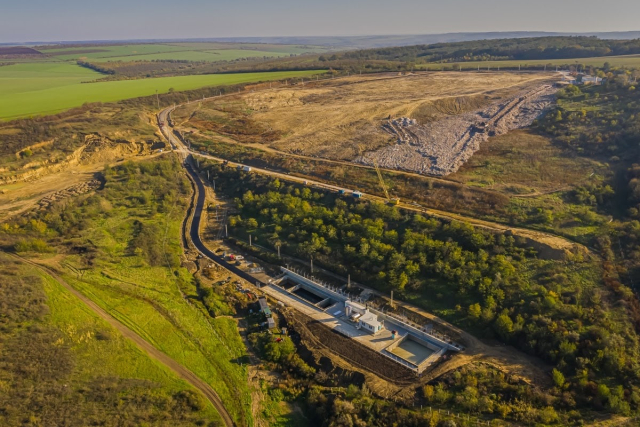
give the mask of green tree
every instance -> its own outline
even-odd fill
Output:
[[[480,319],[482,313],[482,309],[479,303],[474,303],[469,306],[468,313],[471,318],[475,320]]]
[[[554,383],[559,389],[563,389],[565,384],[565,378],[563,374],[558,369],[554,368],[552,371],[552,376]]]

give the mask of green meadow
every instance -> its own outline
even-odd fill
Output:
[[[119,416],[138,426],[160,421],[167,425],[184,426],[223,422],[214,407],[191,386],[162,364],[149,356],[102,319],[51,276],[0,252],[0,292],[3,296],[2,328],[0,335],[3,345],[0,354],[4,359],[0,366],[0,375],[3,394],[3,409],[0,413],[0,425],[39,425],[37,416],[50,409],[56,409],[45,418],[52,425],[84,425],[93,425],[97,421]],[[183,408],[180,403],[188,392],[197,408]],[[98,399],[94,399],[87,390],[103,390]],[[38,360],[37,353],[43,353],[45,358]]]
[[[102,74],[68,63],[24,63],[0,67],[0,119],[5,120],[23,117],[52,114],[82,105],[88,102],[114,102],[126,99],[152,95],[156,93],[167,93],[170,89],[181,91],[196,89],[209,86],[230,85],[253,82],[277,80],[316,74],[318,71],[273,72],[199,75],[154,78],[148,79],[94,82],[104,76]]]

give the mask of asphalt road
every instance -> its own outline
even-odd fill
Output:
[[[189,163],[185,163],[185,167],[190,177],[196,185],[196,195],[193,218],[189,230],[189,236],[194,245],[201,254],[209,258],[222,266],[226,269],[250,283],[259,287],[266,284],[261,282],[252,276],[228,262],[222,257],[217,255],[205,246],[200,237],[199,230],[202,213],[205,201],[205,187],[200,177],[193,169]]]
[[[461,334],[465,342],[466,348],[466,353],[462,359],[455,359],[460,366],[480,357],[499,362],[500,366],[526,380],[534,378],[541,382],[548,381],[547,368],[539,361],[529,357],[511,347],[500,346],[494,347],[486,344],[464,331],[411,304],[401,303],[404,307],[444,325]],[[163,110],[159,116],[159,122],[164,124],[163,133],[185,161],[184,164],[189,176],[196,187],[197,193],[193,208],[194,212],[189,234],[192,241],[200,253],[252,284],[265,285],[252,276],[239,269],[211,251],[203,243],[199,234],[201,216],[205,201],[205,187],[200,176],[195,172],[187,158],[190,152],[172,132],[166,120],[173,108]],[[262,173],[292,181],[301,182],[307,181],[307,185],[314,185],[336,191],[341,188],[264,169],[252,168],[255,172]],[[402,208],[425,212],[424,208],[403,204]],[[225,160],[213,156],[197,154],[202,157],[209,158],[221,162]],[[384,201],[381,197],[367,195],[367,197]],[[440,216],[432,210],[428,209],[431,215]],[[486,228],[494,228],[492,223],[488,223]],[[447,365],[447,371],[456,367]],[[454,218],[461,220],[469,220],[465,218]],[[433,378],[439,375],[435,371],[431,374],[436,374]]]

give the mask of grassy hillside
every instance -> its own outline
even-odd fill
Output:
[[[150,358],[132,343],[95,314],[51,277],[5,254],[0,254],[0,289],[2,310],[0,337],[0,425],[58,425],[79,426],[95,424],[110,426],[122,425],[124,421],[138,425],[167,425],[186,426],[221,421],[220,417],[209,403],[187,384],[160,363]]]
[[[75,65],[65,64],[35,63],[31,64],[18,64],[0,67],[0,119],[12,119],[20,117],[51,114],[81,105],[88,102],[110,102],[151,95],[157,92],[165,93],[171,90],[184,91],[208,86],[227,85],[258,81],[265,81],[312,75],[315,71],[234,74],[216,75],[182,76],[152,79],[82,83],[101,78],[100,74]]]
[[[193,278],[181,265],[180,226],[186,210],[186,195],[191,191],[178,161],[173,158],[135,164],[129,163],[105,172],[106,186],[94,195],[67,200],[35,215],[4,226],[4,232],[0,236],[4,244],[26,253],[55,251],[60,254],[54,261],[63,274],[65,280],[131,329],[211,385],[221,397],[229,413],[241,425],[252,425],[246,367],[243,363],[246,353],[234,319],[228,318],[211,318],[199,299],[199,291]]]

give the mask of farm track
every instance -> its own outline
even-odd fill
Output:
[[[116,329],[124,336],[129,339],[148,355],[161,363],[201,392],[211,403],[216,409],[222,418],[227,427],[234,427],[235,424],[224,406],[220,398],[212,387],[188,369],[156,348],[143,338],[108,313],[92,300],[71,286],[50,268],[30,260],[11,254],[14,257],[22,261],[35,267],[52,278],[81,301],[97,315]]]
[[[516,235],[538,242],[555,250],[564,251],[568,251],[578,247],[587,252],[589,251],[586,247],[556,235],[535,230],[513,227],[502,224],[470,217],[464,215],[421,206],[403,202],[398,206],[406,210],[417,212],[444,219],[467,222],[477,227],[500,233],[509,231]],[[336,192],[343,188],[341,187],[310,179],[311,178],[303,178],[260,168],[252,167],[252,170],[259,173],[272,176],[284,181],[295,182],[300,184],[305,182],[309,185],[322,189]],[[384,197],[368,194],[363,194],[364,198],[384,203],[387,201]],[[225,159],[209,155],[201,154],[195,154],[200,157],[213,160],[220,162],[226,161]],[[183,155],[189,152],[185,149],[179,149]]]

